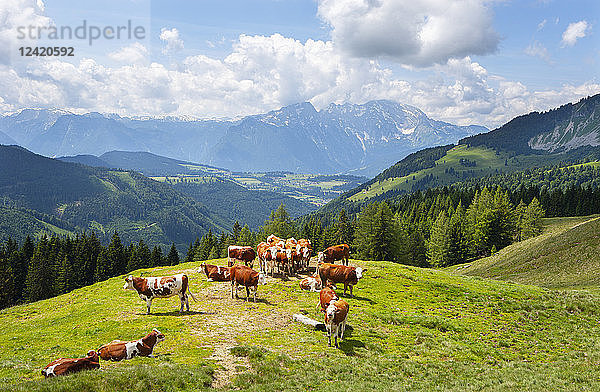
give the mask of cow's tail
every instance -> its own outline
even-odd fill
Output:
[[[197,298],[194,296],[189,287],[189,283],[187,289],[187,290],[190,295],[195,302],[198,302]]]

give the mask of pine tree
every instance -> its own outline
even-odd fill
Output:
[[[173,266],[177,265],[180,263],[180,259],[179,254],[176,248],[174,243],[173,242],[167,257],[167,264]]]
[[[184,263],[192,262],[193,260],[194,255],[196,248],[195,250],[194,245],[191,241],[190,244],[184,260]]]
[[[240,234],[238,242],[239,245],[248,246],[255,246],[255,242],[253,233],[252,232],[247,225],[244,225],[244,226],[240,232]]]
[[[545,213],[539,202],[537,198],[534,197],[527,207],[523,219],[523,239],[531,238],[541,233],[543,228],[542,218],[544,217]]]
[[[344,243],[348,244],[352,244],[354,239],[354,228],[351,221],[348,218],[345,209],[342,209],[339,214],[338,219],[334,227],[334,244],[340,244]]]
[[[445,211],[441,211],[432,226],[431,235],[427,244],[427,258],[430,265],[437,268],[447,266],[449,261],[450,245],[449,224],[449,220]]]
[[[109,271],[108,269],[109,276],[107,277],[123,274],[126,272],[128,260],[124,247],[117,232],[115,231],[111,239],[111,241],[107,249],[109,261]]]
[[[31,302],[52,297],[54,294],[54,290],[53,261],[50,256],[50,242],[45,235],[39,241],[34,251],[29,267],[26,279],[25,288],[25,296],[27,300]]]
[[[155,246],[152,251],[150,259],[150,266],[152,267],[156,267],[161,266],[164,264],[163,260],[164,258],[162,250],[159,246]]]
[[[367,205],[358,216],[357,225],[355,236],[354,246],[357,251],[360,258],[365,259],[372,259],[374,258],[372,250],[376,240],[374,232],[374,222],[378,207],[378,203],[374,202]]]
[[[274,234],[282,238],[288,238],[296,236],[296,228],[294,223],[287,211],[284,204],[282,203],[277,210],[271,212],[269,219],[265,223],[261,230],[262,235],[265,239],[269,234]]]
[[[238,221],[236,220],[233,226],[232,231],[232,240],[233,244],[237,244],[240,237],[240,233],[242,229],[242,227]]]
[[[57,278],[55,282],[55,290],[56,294],[66,293],[73,289],[73,267],[71,261],[66,253],[60,253],[58,259],[60,261],[59,268],[57,274]]]
[[[144,268],[152,267],[151,252],[147,244],[142,240],[141,239],[138,243],[137,249],[136,249],[138,257],[140,261],[140,266],[135,269]]]
[[[4,254],[0,259],[0,309],[5,308],[14,304],[15,298],[14,288],[15,286],[15,278],[9,259]]]
[[[103,281],[107,279],[111,276],[110,273],[110,259],[108,250],[106,248],[102,247],[97,259],[95,272],[94,275],[94,281],[96,282]]]
[[[466,212],[462,206],[462,202],[460,202],[456,209],[452,214],[449,221],[448,231],[449,241],[448,258],[447,265],[455,265],[463,262],[468,258],[469,245],[468,236],[466,228]]]

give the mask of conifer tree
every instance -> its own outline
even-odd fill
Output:
[[[152,251],[150,259],[150,267],[155,267],[162,266],[164,263],[163,259],[164,259],[163,253],[161,248],[159,246],[155,246]]]
[[[179,254],[176,248],[174,243],[173,242],[167,257],[167,264],[172,266],[177,265],[180,263],[180,259]]]
[[[437,268],[447,266],[449,261],[450,247],[449,220],[445,211],[441,211],[432,226],[430,239],[427,244],[427,258],[430,265]]]
[[[531,238],[541,233],[543,227],[542,218],[544,217],[545,213],[538,200],[535,196],[527,207],[523,219],[523,239]]]
[[[53,261],[50,256],[50,242],[45,235],[39,241],[34,251],[29,267],[26,279],[25,290],[26,299],[30,302],[52,297],[54,293]]]

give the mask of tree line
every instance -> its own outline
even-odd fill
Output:
[[[81,287],[132,271],[136,269],[179,264],[180,258],[174,243],[166,255],[158,245],[151,248],[143,241],[124,246],[117,232],[114,233],[108,245],[104,246],[92,231],[92,234],[82,233],[73,238],[66,236],[43,236],[36,242],[28,236],[21,246],[16,241],[9,238],[0,248],[0,309],[20,303],[37,301],[62,294]]]

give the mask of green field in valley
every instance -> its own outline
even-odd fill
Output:
[[[257,303],[231,299],[227,283],[209,282],[196,272],[199,262],[135,272],[146,276],[185,272],[191,277],[191,289],[200,302],[191,301],[192,313],[178,314],[178,299],[154,300],[151,315],[145,315],[145,305],[134,292],[122,290],[123,277],[114,278],[53,298],[0,311],[0,391],[82,391],[101,390],[156,391],[226,389],[267,391],[288,390],[502,391],[597,390],[600,386],[597,370],[600,359],[600,297],[587,291],[556,291],[538,287],[457,275],[442,271],[409,267],[387,262],[367,262],[351,260],[351,264],[366,267],[365,276],[355,289],[356,298],[346,298],[350,305],[346,335],[339,349],[328,348],[326,334],[292,321],[293,313],[302,313],[317,320],[323,318],[317,308],[318,294],[300,291],[296,277],[286,281],[270,278],[268,284],[259,288]],[[167,337],[155,350],[156,358],[142,358],[116,363],[101,362],[103,371],[93,371],[44,381],[39,370],[56,357],[84,356],[86,352],[114,339],[133,340],[141,337],[156,327]]]

